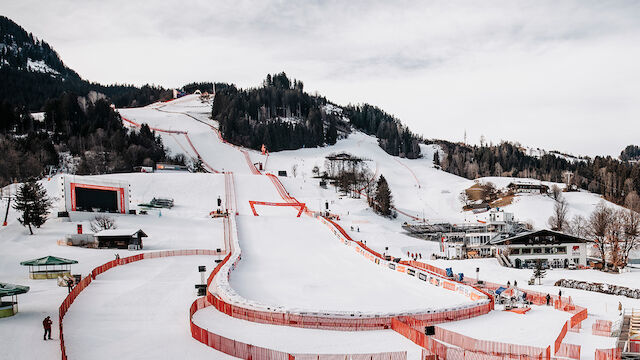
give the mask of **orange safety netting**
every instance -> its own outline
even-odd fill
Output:
[[[366,354],[293,354],[249,344],[224,337],[201,328],[193,322],[193,314],[199,310],[211,305],[205,297],[196,299],[191,306],[190,311],[190,322],[192,337],[202,343],[226,354],[243,359],[289,360],[294,359],[308,360],[313,359],[348,359],[363,360],[367,359],[380,360],[407,360],[407,355],[406,351],[400,352],[390,352]]]
[[[581,346],[573,344],[561,343],[559,349],[555,352],[556,357],[560,357],[573,359],[580,360]]]
[[[91,273],[80,281],[70,292],[59,307],[59,324],[61,356],[62,360],[66,360],[67,358],[64,340],[63,325],[63,319],[70,307],[77,297],[97,276],[114,267],[119,266],[146,259],[175,256],[200,255],[219,255],[225,253],[204,249],[195,249],[191,250],[180,250],[164,251],[149,253],[144,253],[111,261],[93,269]]]
[[[425,349],[422,356],[424,359],[435,356],[440,359],[464,360],[469,359],[506,359],[510,358],[533,359],[537,359],[541,360],[550,358],[550,348],[543,348],[486,341],[470,338],[463,335],[436,327],[436,335],[432,337],[426,335],[421,331],[411,326],[402,319],[398,318],[394,318],[392,322],[392,329]]]
[[[595,360],[620,360],[621,358],[621,350],[618,348],[615,348],[611,349],[596,349],[595,352]]]
[[[255,208],[255,205],[272,206],[280,206],[278,207],[286,206],[299,208],[298,212],[297,217],[301,216],[302,212],[306,210],[306,206],[305,203],[293,202],[280,203],[274,202],[254,201],[250,200],[249,203],[254,216],[259,216]]]
[[[607,336],[611,336],[612,328],[612,321],[606,320],[596,320],[594,324],[592,324],[592,335]]]
[[[560,348],[560,344],[561,344],[563,340],[566,335],[568,328],[568,322],[565,322],[565,323],[560,333],[555,341],[554,346],[554,350],[555,348],[554,354],[557,354]]]

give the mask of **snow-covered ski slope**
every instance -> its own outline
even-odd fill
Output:
[[[406,259],[406,252],[421,253],[423,261],[473,276],[479,266],[481,279],[500,282],[517,280],[524,285],[532,271],[501,268],[494,259],[435,262],[428,260],[430,254],[437,251],[437,244],[403,235],[400,225],[409,218],[401,215],[393,221],[373,214],[363,199],[342,198],[333,188],[321,189],[312,177],[312,167],[323,168],[325,155],[346,152],[370,159],[370,169],[387,177],[398,210],[427,220],[460,222],[482,220],[487,215],[463,213],[457,195],[474,182],[434,168],[431,160],[436,147],[422,145],[423,159],[409,160],[390,156],[380,149],[375,138],[356,131],[333,146],[271,153],[268,159],[258,152],[239,148],[221,141],[216,122],[209,120],[210,104],[202,104],[195,95],[142,108],[118,110],[124,117],[137,124],[146,123],[157,130],[172,153],[201,158],[213,171],[233,171],[236,181],[239,244],[244,254],[230,278],[230,284],[240,296],[252,301],[290,309],[387,313],[453,306],[467,302],[466,298],[433,286],[420,286],[400,274],[377,267],[342,245],[317,221],[307,217],[296,218],[297,210],[289,207],[260,206],[256,208],[259,217],[253,217],[248,201],[284,202],[268,177],[254,174],[248,163],[266,163],[266,172],[288,171],[289,177],[279,178],[290,194],[313,210],[323,209],[327,201],[331,212],[340,215],[340,223],[355,240],[365,241],[374,250]],[[131,308],[123,305],[102,314],[98,308],[92,316],[74,315],[76,303],[70,310],[64,328],[93,326],[95,334],[117,332],[116,322],[132,334],[146,334],[152,327],[158,339],[182,331],[174,345],[193,358],[227,358],[223,354],[188,339],[188,325],[175,314],[189,315],[187,298],[194,299],[193,287],[197,258],[180,260],[153,259],[149,263],[131,264],[93,284],[78,297],[78,315],[90,310],[90,300],[106,290],[112,299],[134,299]],[[31,292],[21,297],[21,313],[12,318],[0,319],[0,331],[0,347],[14,350],[11,358],[22,359],[58,357],[57,344],[39,341],[33,346],[26,346],[40,337],[39,323],[44,315],[54,315],[67,291],[53,283],[27,280],[27,270],[17,264],[21,261],[51,254],[80,260],[73,272],[85,275],[90,269],[111,259],[116,251],[84,249],[58,246],[55,241],[74,231],[76,223],[82,222],[88,230],[88,219],[74,219],[70,222],[52,218],[31,237],[18,223],[12,210],[8,227],[0,229],[0,246],[8,251],[0,252],[0,281],[31,285]],[[177,204],[172,210],[152,211],[146,216],[116,216],[121,228],[140,227],[150,236],[145,242],[145,250],[204,248],[213,249],[224,246],[222,224],[207,217],[219,196],[224,199],[224,180],[221,174],[156,173],[152,174],[117,174],[102,176],[109,179],[127,181],[131,184],[132,208],[157,196],[172,196]],[[384,331],[374,334],[350,333],[346,342],[334,345],[329,341],[318,344],[312,340],[323,335],[340,337],[339,333],[304,329],[272,330],[276,326],[251,323],[224,315],[210,307],[196,312],[194,318],[202,328],[218,329],[222,335],[263,346],[304,353],[361,352],[408,350],[411,359],[416,347],[394,333]],[[508,333],[510,342],[544,346],[552,336],[528,336],[522,318],[494,313],[450,324],[450,328],[469,336],[499,341]],[[618,300],[628,307],[640,307],[638,300],[563,288],[578,304],[589,308],[589,318],[583,327],[587,333],[595,319],[616,319]],[[554,202],[546,196],[518,196],[505,210],[514,212],[517,218],[544,227]],[[559,278],[592,278],[611,283],[637,284],[638,272],[615,275],[586,271],[552,270],[540,286],[523,287],[556,294],[553,281]],[[542,324],[548,333],[557,334],[566,313],[533,311],[524,317],[534,333]],[[588,192],[566,193],[571,215],[588,215],[601,198]],[[86,344],[96,340],[90,331],[76,331],[67,341],[67,348],[79,358],[90,358]],[[160,349],[151,350],[152,339],[146,340],[135,350],[136,337],[111,338],[114,346],[133,351],[148,349],[149,358],[164,358]],[[55,211],[62,209],[59,178],[44,182],[50,195],[57,198]],[[594,343],[591,335],[579,333],[567,337],[571,343],[586,345]],[[498,320],[501,331],[482,332],[482,324]],[[143,320],[145,314],[168,314],[161,318],[166,325]],[[599,349],[612,346],[612,339],[597,337]],[[499,186],[505,186],[511,179],[485,178]],[[158,295],[170,289],[181,292],[174,297]],[[583,347],[583,358],[593,358],[593,350]],[[152,276],[132,278],[137,271],[144,271]],[[143,310],[137,303],[149,297]],[[282,344],[296,342],[293,351]],[[111,354],[128,359],[124,351]],[[206,265],[210,271],[215,265],[211,259]],[[163,325],[172,329],[154,329]]]

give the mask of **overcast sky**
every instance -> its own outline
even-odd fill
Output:
[[[306,90],[319,93],[339,104],[369,102],[397,116],[414,131],[427,137],[461,141],[466,131],[469,142],[478,143],[481,135],[494,143],[504,139],[535,147],[587,155],[604,154],[617,156],[626,144],[640,144],[640,1],[447,1],[432,2],[404,1],[275,1],[269,0],[243,1],[183,0],[170,2],[121,0],[47,1],[24,0],[16,1],[2,0],[2,13],[54,47],[67,65],[89,80],[104,83],[152,83],[175,88],[191,81],[233,82],[243,87],[259,85],[266,74],[283,71],[305,83]]]

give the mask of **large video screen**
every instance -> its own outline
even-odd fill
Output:
[[[87,188],[75,187],[76,203],[76,211],[91,211],[94,209],[98,209],[99,211],[112,212],[118,212],[118,192],[113,190],[89,189]]]

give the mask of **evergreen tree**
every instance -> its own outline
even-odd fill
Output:
[[[37,181],[32,181],[22,184],[16,196],[16,202],[13,207],[18,211],[22,213],[21,217],[18,219],[22,225],[28,227],[31,235],[33,235],[32,225],[38,228],[46,222],[48,213],[51,206],[51,201],[47,196],[46,190]]]
[[[191,172],[202,173],[206,173],[207,171],[204,166],[202,159],[198,157],[198,158],[193,160],[193,161],[190,165],[189,169]]]
[[[379,213],[384,216],[392,216],[392,196],[387,182],[383,175],[381,175],[377,183],[375,195],[374,209]]]
[[[327,144],[332,145],[334,145],[337,141],[337,135],[336,120],[332,117],[329,122],[329,126],[326,135],[326,140]]]
[[[545,277],[546,275],[546,271],[543,267],[543,263],[541,259],[538,259],[535,261],[534,278],[539,280],[538,281],[539,285],[541,285],[541,279]]]

